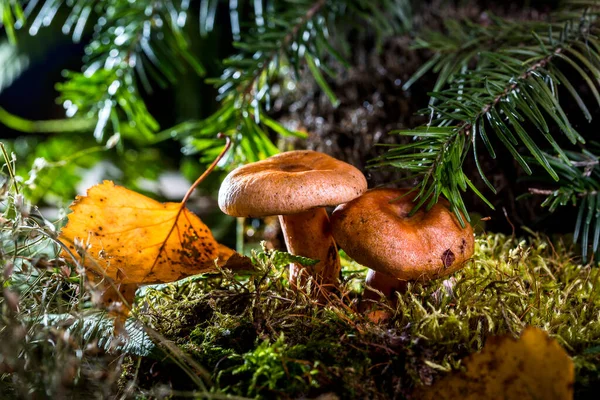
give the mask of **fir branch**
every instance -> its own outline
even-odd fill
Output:
[[[105,131],[111,131],[117,140],[123,134],[141,142],[149,142],[160,126],[146,108],[137,84],[138,80],[147,92],[152,92],[151,80],[163,87],[174,83],[183,71],[190,65],[200,76],[204,74],[204,68],[188,50],[188,40],[183,31],[187,18],[189,1],[170,2],[144,1],[128,2],[113,0],[100,2],[89,0],[79,0],[65,3],[72,9],[63,26],[63,33],[71,33],[75,42],[80,41],[85,34],[88,21],[92,16],[96,17],[92,41],[85,47],[84,72],[66,72],[67,81],[56,86],[61,93],[59,100],[64,104],[68,116],[80,115],[97,120],[93,136],[99,141],[105,141]],[[30,27],[30,34],[36,34],[41,27],[50,23],[64,2],[55,0],[46,0]]]
[[[471,64],[479,62],[478,58],[481,52],[489,51],[508,46],[518,46],[524,35],[529,35],[531,31],[540,31],[540,26],[547,27],[537,22],[527,21],[509,21],[491,16],[489,25],[483,25],[466,20],[461,22],[451,19],[444,22],[444,31],[423,30],[414,42],[413,49],[433,51],[434,55],[428,62],[423,64],[403,86],[403,90],[408,90],[414,83],[429,71],[435,72],[438,77],[433,89],[434,92],[438,91],[455,80],[457,76],[464,74]]]
[[[6,88],[10,86],[21,74],[29,66],[30,58],[28,55],[20,53],[17,47],[9,42],[0,42],[0,64],[2,67],[0,70],[0,93]]]
[[[559,207],[570,205],[579,207],[574,229],[574,242],[581,241],[583,258],[587,261],[589,252],[597,253],[600,243],[600,159],[596,154],[600,149],[600,145],[597,141],[589,144],[590,150],[584,150],[580,152],[565,151],[570,163],[566,163],[558,157],[547,155],[548,160],[556,170],[560,178],[553,189],[542,189],[534,187],[528,189],[529,195],[542,196],[546,197],[542,204],[543,207],[547,207],[550,212],[554,212]]]
[[[336,35],[336,22],[343,17],[356,21],[361,19],[380,32],[380,37],[398,31],[409,24],[408,0],[386,0],[380,3],[365,2],[358,0],[335,1],[331,0],[287,0],[274,3],[265,11],[255,9],[257,23],[253,29],[241,35],[242,39],[233,44],[240,52],[224,61],[226,67],[220,78],[207,80],[218,88],[221,107],[215,114],[199,124],[200,129],[193,131],[187,129],[171,131],[177,138],[185,143],[187,153],[201,153],[209,159],[216,150],[213,142],[206,140],[217,132],[223,132],[233,138],[241,162],[252,162],[276,153],[277,149],[269,138],[270,133],[286,136],[305,137],[304,133],[290,130],[267,116],[271,106],[271,96],[274,89],[281,93],[291,80],[300,78],[300,70],[305,66],[318,84],[334,105],[338,102],[324,75],[334,76],[333,72],[327,67],[327,57],[347,66],[347,62],[337,49],[343,41],[342,35]]]
[[[299,20],[292,28],[280,41],[280,43],[276,43],[276,48],[269,54],[268,52],[265,59],[261,60],[257,63],[258,67],[252,74],[250,79],[246,83],[244,88],[241,88],[241,91],[245,97],[250,94],[256,87],[261,76],[275,60],[281,50],[286,49],[297,36],[300,29],[306,25],[308,21],[315,17],[315,15],[326,5],[326,0],[318,0],[307,10],[305,14],[301,16]]]
[[[550,119],[573,144],[584,140],[571,125],[558,100],[556,84],[562,83],[566,88],[573,87],[560,70],[570,69],[586,81],[591,91],[597,93],[595,77],[600,76],[595,14],[588,13],[576,22],[566,22],[559,33],[547,28],[548,35],[544,37],[533,32],[521,38],[518,46],[502,47],[493,52],[480,52],[476,68],[457,76],[448,89],[432,93],[435,100],[426,111],[432,116],[429,124],[412,130],[395,132],[402,135],[418,137],[416,143],[393,147],[384,155],[374,161],[373,166],[390,165],[407,169],[421,176],[415,211],[427,202],[427,207],[431,207],[442,194],[447,197],[460,221],[464,223],[459,211],[468,216],[461,194],[469,188],[489,204],[464,173],[462,164],[471,146],[478,171],[490,189],[495,191],[479,164],[476,139],[482,140],[491,157],[495,159],[495,153],[488,136],[488,131],[494,133],[527,173],[531,174],[531,167],[518,150],[518,146],[525,146],[533,156],[537,164],[543,167],[554,180],[560,179],[548,157],[523,126],[524,121],[531,123],[545,138],[565,164],[570,161],[550,133]],[[585,55],[577,49],[590,49]]]
[[[204,132],[212,136],[217,131],[231,135],[234,139],[239,154],[243,162],[253,162],[276,153],[277,149],[271,141],[267,133],[269,129],[288,136],[301,136],[298,132],[290,131],[264,114],[271,108],[270,99],[272,86],[280,76],[280,69],[287,69],[289,65],[297,70],[303,56],[310,57],[311,51],[319,64],[321,55],[315,48],[315,41],[327,37],[326,22],[322,14],[326,5],[332,5],[325,0],[294,2],[293,6],[286,1],[277,9],[263,15],[264,22],[253,31],[246,34],[244,41],[233,43],[241,52],[223,61],[227,67],[220,78],[208,80],[219,88],[219,95],[218,99],[222,101],[221,108],[211,117],[206,120]],[[199,131],[194,139],[187,138],[188,149],[194,148],[205,153],[207,149],[197,147],[199,142],[195,139],[203,134]],[[327,83],[320,81],[324,86],[327,91]]]
[[[61,7],[70,7],[70,12],[63,26],[63,33],[72,35],[73,41],[78,42],[87,34],[90,21],[95,20],[93,40],[86,48],[84,73],[67,72],[67,82],[58,86],[68,116],[80,115],[97,121],[94,134],[97,140],[105,141],[105,131],[112,132],[111,143],[124,135],[148,144],[174,137],[183,142],[185,154],[201,153],[204,160],[212,159],[219,146],[214,140],[215,133],[222,132],[232,137],[242,161],[254,161],[278,152],[270,138],[272,134],[305,137],[306,133],[289,130],[266,115],[270,109],[273,88],[280,92],[289,82],[289,71],[293,70],[297,79],[304,65],[334,104],[338,102],[325,77],[334,75],[326,64],[326,58],[335,59],[343,65],[349,65],[337,49],[344,46],[343,35],[334,35],[340,18],[370,26],[377,32],[377,44],[382,44],[382,37],[411,26],[410,0],[384,0],[380,2],[365,2],[361,0],[284,0],[280,2],[267,2],[264,11],[262,1],[254,2],[254,25],[244,31],[239,19],[240,2],[230,2],[230,13],[237,54],[224,60],[225,70],[220,78],[209,80],[219,88],[220,110],[203,121],[189,121],[154,135],[159,127],[142,100],[138,83],[149,93],[152,89],[151,80],[163,87],[174,82],[186,66],[191,65],[200,76],[205,70],[187,50],[187,39],[182,31],[188,12],[189,1],[172,2],[140,1],[135,2],[80,0],[69,2],[46,0],[38,7],[38,1],[28,3],[24,15],[32,15],[39,9],[28,30],[33,36],[53,21]],[[218,0],[203,0],[200,5],[200,33],[205,36],[213,29]]]
[[[561,10],[550,14],[550,21],[522,20],[511,20],[499,18],[489,14],[485,23],[479,23],[467,20],[459,21],[452,19],[444,21],[444,31],[423,30],[416,39],[413,48],[432,51],[435,55],[410,77],[404,84],[402,89],[407,90],[427,72],[432,71],[439,75],[432,91],[438,91],[454,81],[457,76],[463,74],[474,65],[480,66],[482,61],[479,57],[480,52],[492,52],[498,49],[510,47],[517,48],[522,42],[523,38],[532,34],[539,38],[548,34],[553,35],[559,34],[567,24],[575,24],[588,14],[593,18],[600,8],[600,4],[593,0],[563,0]]]

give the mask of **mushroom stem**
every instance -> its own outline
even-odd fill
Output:
[[[380,294],[371,289],[375,289],[384,294],[386,298],[393,307],[395,307],[396,303],[394,296],[394,292],[405,293],[407,289],[408,282],[404,280],[399,280],[389,275],[374,271],[375,270],[369,270],[365,281],[366,285],[363,296],[363,300],[359,306],[359,311],[362,312],[369,310],[374,303],[379,301],[381,297]],[[380,322],[392,316],[389,312],[380,310],[381,311],[374,311],[368,314],[368,318],[375,322]]]
[[[365,283],[368,286],[379,291],[385,295],[387,299],[392,300],[394,292],[399,291],[397,292],[404,293],[407,289],[407,281],[398,279],[386,274],[369,269]],[[366,288],[364,292],[364,298],[378,300],[381,296],[374,291],[368,288]]]
[[[290,264],[290,281],[293,287],[304,287],[309,276],[314,277],[324,290],[330,290],[336,286],[341,266],[336,244],[331,234],[329,218],[324,208],[315,208],[305,212],[288,215],[280,215],[279,219],[288,251],[293,254],[314,259],[321,260],[315,265],[308,268],[294,263]]]

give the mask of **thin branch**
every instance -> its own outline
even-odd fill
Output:
[[[509,85],[489,103],[485,106],[482,109],[471,121],[465,121],[458,126],[458,131],[460,134],[464,134],[468,136],[471,129],[474,123],[485,115],[502,100],[509,96],[518,87],[519,83],[530,78],[533,73],[539,69],[545,67],[554,57],[562,52],[563,48],[560,47],[555,49],[553,53],[540,60],[535,63],[516,79],[513,83]]]
[[[541,189],[534,188],[530,188],[529,187],[528,192],[535,195],[541,195],[548,196],[553,195],[556,191],[557,190]],[[576,196],[581,198],[589,196],[597,195],[599,191],[595,190],[591,190],[591,191],[580,192],[575,195],[578,195]]]
[[[76,118],[70,119],[46,120],[42,120],[34,121],[23,118],[10,113],[2,107],[0,107],[0,124],[2,124],[9,128],[26,133],[53,133],[80,132],[92,130],[96,123],[93,119]]]
[[[492,101],[485,105],[474,117],[469,120],[461,122],[455,129],[455,133],[451,135],[445,143],[428,170],[424,175],[427,179],[431,176],[441,161],[445,150],[449,146],[454,142],[459,135],[469,136],[470,131],[476,123],[501,101],[513,93],[518,87],[520,83],[530,78],[538,69],[543,68],[555,57],[563,51],[565,46],[557,47],[550,55],[538,60],[510,84],[500,93],[494,97]]]
[[[262,74],[269,66],[277,56],[282,49],[286,48],[295,37],[300,29],[304,25],[317,14],[326,3],[327,0],[319,0],[314,3],[301,20],[293,26],[292,30],[283,38],[279,47],[273,51],[271,55],[262,64],[254,73],[251,79],[241,91],[244,98],[251,92],[255,85],[255,84]]]
[[[535,195],[542,195],[547,196],[551,195],[555,192],[554,190],[542,189],[532,188],[528,188],[528,192]]]

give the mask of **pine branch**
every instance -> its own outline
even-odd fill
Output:
[[[199,129],[192,131],[188,129],[172,129],[172,134],[185,143],[187,153],[201,152],[208,160],[216,150],[213,141],[206,140],[217,132],[223,132],[233,138],[240,161],[252,162],[276,153],[277,149],[268,137],[271,132],[283,136],[305,137],[304,133],[290,130],[267,116],[271,106],[271,97],[274,87],[281,93],[292,79],[299,79],[301,68],[306,67],[316,82],[334,105],[339,102],[324,75],[335,76],[327,66],[327,58],[333,59],[344,65],[349,65],[333,43],[343,42],[341,35],[335,35],[337,22],[341,18],[363,20],[380,31],[382,37],[409,25],[406,20],[409,16],[407,0],[386,0],[379,3],[365,2],[358,0],[335,1],[331,0],[288,0],[274,3],[267,11],[255,10],[257,24],[252,30],[241,35],[242,40],[233,44],[240,52],[224,61],[226,67],[220,78],[208,80],[218,88],[221,107],[214,115],[198,124]],[[288,70],[295,72],[292,77]],[[206,6],[209,10],[210,0]]]
[[[555,189],[542,189],[533,187],[528,189],[529,195],[546,197],[541,206],[547,207],[550,212],[554,212],[560,206],[570,205],[579,207],[578,213],[575,223],[573,241],[581,241],[583,259],[588,260],[589,249],[593,253],[597,253],[600,243],[600,159],[596,154],[600,149],[600,145],[597,141],[589,144],[590,150],[584,150],[580,152],[567,151],[566,154],[571,163],[567,164],[561,159],[550,155],[546,156],[557,172],[560,178]],[[540,185],[540,181],[535,184]]]
[[[306,25],[308,21],[312,19],[326,4],[326,0],[317,0],[306,12],[292,28],[280,41],[281,43],[276,43],[278,49],[271,52],[264,60],[260,60],[257,64],[258,68],[252,73],[251,78],[247,82],[244,88],[240,88],[244,96],[250,95],[253,90],[255,89],[261,76],[276,59],[280,51],[288,47],[292,41],[296,38],[300,29]]]
[[[577,101],[585,115],[589,116],[587,109],[562,71],[574,72],[584,80],[593,93],[597,93],[600,60],[597,41],[596,14],[588,13],[577,21],[569,21],[558,31],[549,24],[546,28],[547,36],[541,36],[534,32],[520,38],[519,45],[502,47],[493,52],[479,52],[476,68],[456,76],[449,88],[432,94],[435,100],[426,111],[431,117],[430,123],[414,130],[395,132],[402,135],[418,137],[415,143],[393,147],[383,156],[373,161],[373,166],[390,165],[407,169],[421,176],[418,200],[414,211],[427,202],[427,208],[435,204],[441,194],[447,197],[462,223],[459,210],[468,215],[461,194],[469,188],[490,205],[465,174],[461,166],[471,147],[479,174],[491,190],[495,191],[479,164],[476,139],[482,140],[491,157],[495,159],[495,151],[488,137],[488,132],[494,133],[527,173],[531,174],[531,166],[520,153],[518,146],[525,146],[540,166],[555,180],[560,179],[547,155],[541,149],[542,145],[534,140],[524,127],[523,122],[531,123],[548,142],[564,164],[570,161],[550,133],[549,127],[553,122],[572,143],[584,143],[583,139],[570,123],[559,103],[557,95],[557,84],[563,84]]]
[[[474,64],[480,66],[482,61],[478,58],[481,52],[493,52],[500,48],[517,47],[521,44],[524,37],[531,36],[532,31],[537,36],[561,32],[565,24],[575,23],[592,10],[592,14],[598,11],[599,4],[593,0],[563,0],[561,9],[551,15],[552,24],[547,21],[515,20],[508,20],[489,15],[487,23],[478,23],[467,20],[459,21],[452,19],[444,21],[444,31],[423,30],[416,39],[413,48],[431,51],[435,55],[419,69],[413,75],[403,86],[404,91],[408,89],[426,73],[432,71],[439,75],[432,91],[436,92],[453,82],[456,77],[466,72]]]
[[[0,42],[0,64],[2,67],[0,70],[0,93],[14,82],[29,65],[30,59],[28,55],[20,54],[16,46],[8,42]]]
[[[316,40],[324,41],[327,34],[324,28],[326,23],[322,11],[328,3],[324,0],[293,2],[294,4],[283,2],[280,8],[263,15],[264,22],[253,31],[247,33],[243,42],[235,42],[234,46],[241,52],[223,61],[227,67],[220,78],[208,80],[220,89],[218,99],[222,101],[221,108],[212,116],[204,121],[204,129],[196,133],[195,138],[187,138],[187,149],[201,151],[206,154],[208,149],[197,145],[210,144],[202,140],[198,141],[197,137],[212,136],[216,132],[222,132],[232,136],[242,162],[252,162],[277,153],[277,149],[268,137],[269,129],[285,136],[304,136],[300,133],[289,130],[266,115],[271,106],[270,101],[272,86],[279,78],[281,68],[286,68],[290,63],[297,71],[303,53],[317,53],[313,46]],[[324,80],[319,80],[327,93],[332,92]]]
[[[105,141],[105,131],[111,131],[117,140],[122,134],[138,141],[149,142],[160,126],[146,108],[137,84],[138,80],[147,92],[152,92],[151,80],[163,87],[174,83],[187,66],[191,66],[200,75],[204,74],[204,68],[188,50],[188,40],[183,31],[187,17],[189,1],[170,2],[142,1],[131,2],[114,0],[104,1],[79,0],[65,3],[72,9],[63,26],[63,33],[71,33],[75,42],[80,41],[85,34],[88,21],[95,16],[93,40],[85,48],[84,73],[66,72],[67,82],[56,86],[61,93],[59,100],[64,104],[68,117],[76,115],[97,119],[93,136],[99,141]],[[36,34],[42,27],[50,23],[64,2],[56,0],[46,0],[29,28],[30,34]]]
[[[93,134],[97,140],[104,140],[106,131],[112,132],[111,142],[118,141],[122,134],[147,144],[174,138],[183,142],[186,154],[201,153],[204,160],[211,159],[219,148],[214,138],[217,131],[231,135],[242,161],[254,161],[278,152],[276,146],[271,142],[270,135],[306,137],[304,132],[291,131],[266,115],[271,106],[271,97],[274,84],[280,93],[290,80],[288,72],[291,68],[298,79],[301,68],[306,67],[334,105],[337,100],[325,77],[335,75],[327,66],[324,58],[335,59],[343,65],[349,65],[333,43],[344,43],[343,35],[335,36],[336,25],[340,18],[370,26],[376,31],[379,45],[385,36],[402,29],[411,28],[410,0],[384,0],[380,2],[365,2],[361,0],[286,0],[267,3],[263,11],[263,1],[253,2],[255,24],[248,29],[240,23],[238,8],[240,2],[229,2],[233,36],[238,53],[224,61],[225,69],[221,77],[210,81],[219,88],[220,109],[212,116],[203,121],[189,121],[154,135],[159,126],[150,114],[141,98],[138,82],[150,93],[152,80],[163,87],[174,82],[186,65],[191,65],[199,75],[205,70],[187,50],[187,39],[181,29],[187,18],[189,1],[170,2],[140,1],[135,2],[80,0],[65,3],[61,0],[47,0],[37,7],[37,2],[29,2],[24,14],[31,15],[40,10],[29,26],[29,32],[34,35],[51,23],[61,7],[70,7],[70,12],[63,26],[63,32],[71,35],[76,43],[86,35],[90,21],[94,20],[94,38],[86,48],[84,73],[68,72],[67,82],[58,86],[68,116],[78,115],[98,120]],[[204,36],[213,30],[218,0],[202,0],[200,7],[200,32]]]

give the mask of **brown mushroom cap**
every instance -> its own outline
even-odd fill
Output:
[[[338,205],[349,201],[361,195],[367,188],[366,178],[359,170],[351,165],[319,152],[303,150],[282,153],[264,160],[239,167],[228,174],[221,186],[219,193],[219,206],[223,212],[229,215],[241,217],[255,217],[294,214],[317,207]]]
[[[456,217],[448,207],[448,200],[442,199],[427,212],[423,207],[412,216],[408,216],[414,205],[413,200],[417,193],[412,193],[400,198],[407,193],[409,189],[373,189],[352,201],[336,208],[331,217],[332,233],[339,246],[356,261],[377,271],[401,280],[426,280],[450,274],[461,268],[464,262],[472,256],[474,249],[473,231],[468,222],[465,228],[461,227]]]

